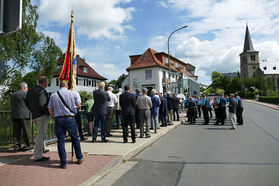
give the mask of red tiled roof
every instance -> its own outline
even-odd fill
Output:
[[[159,66],[167,69],[169,68],[169,66],[165,64],[165,60],[164,60],[163,56],[167,57],[169,55],[163,52],[158,52],[150,48],[149,48],[141,55],[136,55],[130,56],[131,60],[131,66],[127,68],[127,71],[135,69],[151,67]],[[190,77],[199,77],[192,74],[186,70],[186,64],[180,60],[171,56],[170,55],[170,59],[177,63],[181,66],[182,65],[185,67],[183,71],[183,73],[189,76]],[[180,72],[180,69],[176,68],[175,64],[174,66],[171,66],[171,70],[176,72]],[[135,57],[137,57],[136,61],[135,58]]]
[[[89,77],[92,78],[102,80],[107,80],[106,78],[100,75],[89,65],[78,55],[77,56],[77,76]],[[60,70],[56,71],[54,74],[56,77],[60,75],[60,72],[62,68],[64,61],[65,54],[62,55],[57,61],[57,65],[61,65],[61,66]],[[84,72],[82,67],[87,67],[87,73]]]

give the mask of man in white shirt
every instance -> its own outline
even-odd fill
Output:
[[[110,97],[110,101],[108,103],[108,110],[106,124],[106,137],[108,137],[113,136],[110,134],[111,130],[113,117],[115,107],[115,104],[119,103],[118,102],[118,100],[115,94],[111,92],[113,91],[113,89],[112,87],[108,87],[107,91]]]

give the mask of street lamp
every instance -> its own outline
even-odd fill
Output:
[[[169,67],[169,82],[168,83],[169,87],[168,85],[170,91],[170,84],[171,78],[170,73],[171,69],[170,56],[169,44],[170,38],[174,33],[178,31],[187,27],[189,26],[187,25],[186,25],[182,27],[177,29],[170,34],[168,38],[168,61],[169,65],[168,63]]]

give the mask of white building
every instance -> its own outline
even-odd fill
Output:
[[[90,66],[78,55],[77,56],[77,76],[76,81],[77,87],[76,85],[76,90],[80,92],[81,91],[92,92],[97,89],[97,86],[99,82],[107,80],[107,79],[100,75]],[[46,89],[48,93],[52,93],[58,91],[59,89],[59,80],[58,80],[63,64],[65,55],[64,55],[57,60],[57,70],[54,74],[54,77],[49,85]]]
[[[154,50],[149,48],[143,54],[139,55],[134,55],[130,56],[131,64],[127,69],[129,74],[123,82],[122,87],[129,83],[134,92],[136,88],[140,89],[146,87],[148,90],[155,89],[159,92],[166,92],[168,84],[169,79],[168,64],[168,55],[163,52],[158,52]],[[171,79],[170,88],[172,93],[184,93],[185,90],[191,94],[199,94],[200,90],[199,84],[197,82],[198,76],[195,75],[195,67],[187,62],[187,64],[171,56],[170,58],[171,62]]]

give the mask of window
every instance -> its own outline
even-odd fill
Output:
[[[88,86],[91,86],[91,80],[88,80]]]
[[[165,64],[168,65],[169,64],[168,61],[168,57],[166,57],[165,60]]]
[[[145,73],[145,79],[148,80],[152,80],[152,70],[146,70]]]
[[[166,78],[166,71],[163,71],[163,78]]]
[[[141,60],[145,60],[146,56],[147,55],[143,55],[141,59]]]
[[[275,67],[274,65],[273,70],[276,70],[276,66]]]
[[[255,61],[255,55],[251,55],[251,61]]]
[[[83,67],[83,72],[88,73],[88,68],[87,67]]]
[[[78,79],[78,85],[80,86],[84,85],[81,83],[83,82],[82,79]]]
[[[267,67],[265,66],[262,68],[265,70],[267,70]]]
[[[176,64],[176,68],[179,68],[179,64],[177,62]]]

